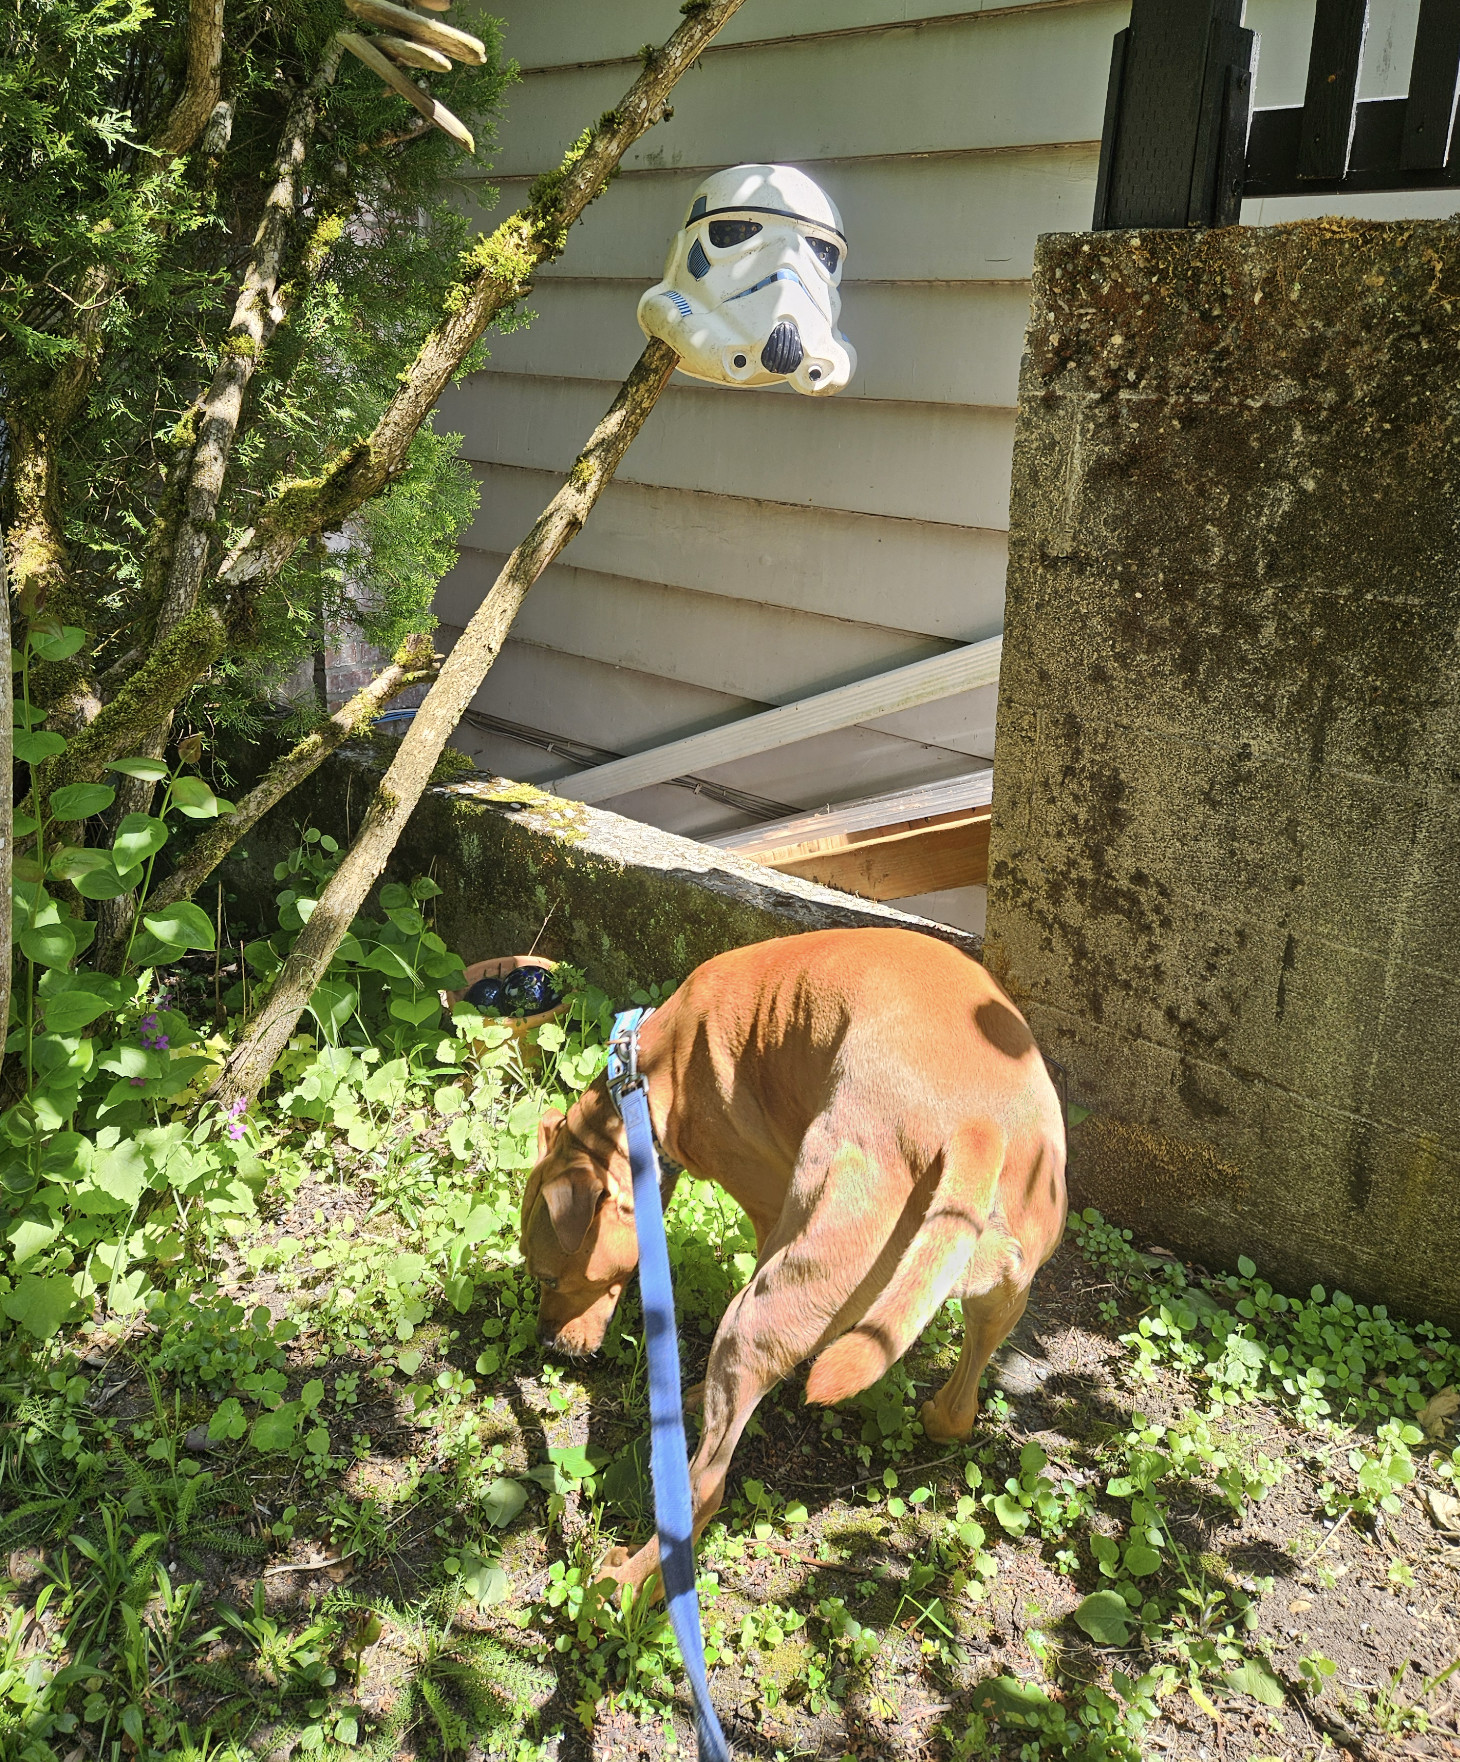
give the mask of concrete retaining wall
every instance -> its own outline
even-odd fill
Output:
[[[1460,1320],[1460,650],[1460,226],[1327,220],[1269,229],[1051,237],[1041,241],[1020,398],[996,776],[986,955],[1096,1113],[1072,1139],[1077,1194],[1157,1240],[1221,1263],[1249,1253],[1271,1277],[1305,1285],[1312,1279],[1413,1312]]]
[[[681,979],[706,958],[732,947],[817,928],[898,925],[922,931],[977,954],[979,938],[757,866],[732,854],[605,812],[514,784],[466,782],[430,789],[414,814],[384,878],[404,881],[429,872],[445,890],[435,904],[438,931],[468,961],[531,950],[581,966],[595,983],[624,1002],[637,985]],[[337,756],[261,823],[223,872],[225,886],[235,897],[229,912],[261,924],[279,886],[272,866],[298,839],[298,826],[313,825],[343,840],[357,829],[380,773],[361,757]]]

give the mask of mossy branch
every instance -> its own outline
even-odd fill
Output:
[[[43,788],[47,793],[63,783],[99,780],[109,760],[137,751],[157,726],[160,706],[176,705],[186,693],[230,648],[230,631],[218,607],[207,604],[196,608],[166,636],[155,643],[140,666],[83,731],[71,740],[68,750],[50,763]]]
[[[195,606],[206,566],[209,544],[248,385],[262,360],[268,343],[286,315],[288,302],[281,277],[287,243],[295,221],[304,159],[318,121],[322,94],[334,79],[342,51],[334,41],[307,88],[297,92],[288,107],[262,213],[212,380],[198,407],[194,427],[196,443],[189,461],[177,528],[169,545],[169,567],[157,622],[158,636],[166,635]]]
[[[656,338],[649,344],[555,497],[511,556],[443,665],[377,791],[354,843],[320,898],[273,983],[262,1009],[218,1078],[211,1096],[226,1103],[257,1095],[288,1042],[307,1003],[390,856],[449,739],[494,662],[528,590],[578,532],[673,373],[678,357],[668,345]]]
[[[433,677],[433,658],[428,637],[412,637],[387,668],[352,697],[346,704],[274,763],[258,784],[238,802],[233,812],[219,818],[198,835],[175,870],[148,896],[148,910],[188,899],[260,819],[342,745],[369,732],[376,719],[399,692]]]

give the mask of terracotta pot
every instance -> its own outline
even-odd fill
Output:
[[[465,971],[466,986],[462,989],[443,993],[448,1009],[463,999],[467,990],[481,977],[500,978],[517,969],[530,966],[553,972],[558,963],[542,957],[513,955],[481,961],[468,966]],[[529,1031],[566,1013],[570,1001],[565,998],[551,1009],[521,1018],[508,1016],[497,1017],[494,1021],[509,1029],[513,1038],[521,1038]]]

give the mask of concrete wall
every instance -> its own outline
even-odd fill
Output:
[[[1219,1262],[1249,1253],[1270,1276],[1331,1286],[1452,1321],[1460,1315],[1460,529],[1460,224],[1322,220],[1277,228],[1045,238],[1039,249],[1014,459],[1006,637],[1000,693],[987,955],[1095,1112],[1072,1140],[1077,1194],[1160,1241]]]

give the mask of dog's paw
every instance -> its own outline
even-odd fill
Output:
[[[625,1569],[632,1557],[629,1549],[622,1545],[615,1545],[607,1551],[595,1570],[594,1581],[610,1580],[621,1587],[626,1581]]]
[[[926,1436],[932,1443],[962,1442],[971,1437],[974,1429],[972,1424],[960,1431],[951,1428],[945,1416],[941,1413],[935,1400],[930,1399],[922,1404],[919,1417]]]

